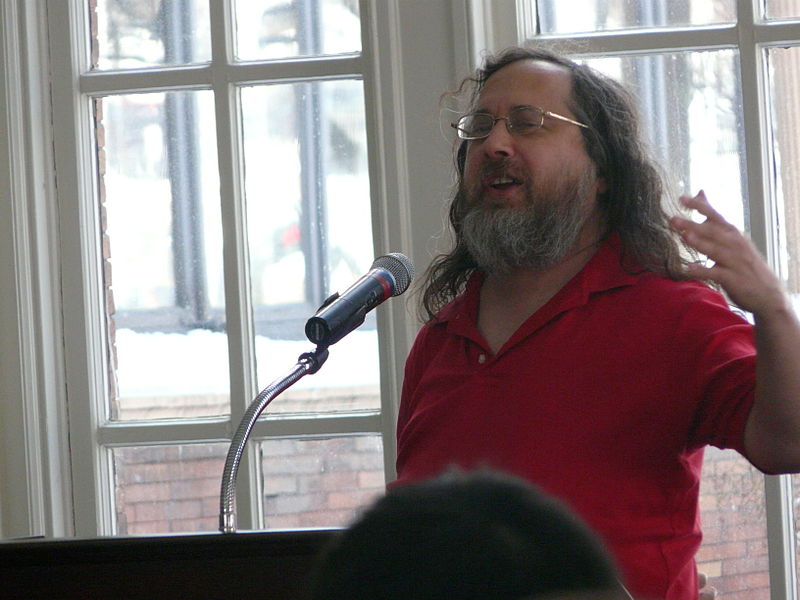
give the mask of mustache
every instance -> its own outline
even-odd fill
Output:
[[[488,161],[482,164],[478,172],[480,180],[490,177],[512,173],[516,179],[529,180],[527,169],[517,164],[511,158],[504,158],[499,160]]]
[[[456,194],[453,205],[461,218],[472,209],[479,208],[483,201],[484,191],[484,182],[495,177],[504,176],[511,177],[523,185],[529,192],[534,189],[534,180],[527,168],[512,159],[505,158],[496,160],[488,160],[479,167],[476,175],[468,178],[462,175],[457,182]]]

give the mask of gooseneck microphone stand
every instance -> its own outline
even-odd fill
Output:
[[[221,486],[219,528],[222,533],[234,533],[236,529],[234,502],[236,479],[239,464],[248,439],[258,417],[272,400],[305,375],[316,373],[328,357],[328,346],[334,344],[363,323],[367,313],[389,297],[401,294],[408,288],[414,273],[413,263],[401,253],[391,253],[375,259],[369,272],[353,284],[340,296],[337,292],[326,299],[313,317],[306,322],[305,333],[309,340],[317,346],[315,351],[302,354],[294,368],[284,377],[275,381],[262,390],[247,409],[231,441],[224,468]]]
[[[326,346],[318,346],[315,351],[302,354],[293,369],[285,376],[274,381],[260,392],[252,402],[246,411],[232,439],[226,459],[221,483],[219,528],[222,533],[232,533],[236,532],[235,503],[235,489],[239,463],[250,434],[258,418],[270,402],[276,397],[306,375],[316,373],[325,362],[329,354]]]

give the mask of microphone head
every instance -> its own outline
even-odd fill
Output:
[[[414,266],[410,259],[401,253],[392,253],[376,258],[372,265],[372,268],[381,268],[387,270],[393,277],[395,281],[395,287],[392,296],[397,296],[405,292],[409,286],[414,275]]]

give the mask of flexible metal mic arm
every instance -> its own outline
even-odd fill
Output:
[[[236,532],[235,501],[236,480],[239,464],[248,439],[257,419],[269,403],[277,396],[306,375],[316,373],[324,363],[328,356],[328,347],[319,346],[312,352],[305,353],[300,356],[296,365],[287,375],[274,381],[260,392],[247,409],[232,439],[226,459],[221,483],[219,528],[222,533],[232,533]]]

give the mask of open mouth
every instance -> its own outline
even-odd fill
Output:
[[[503,175],[504,176],[499,176],[488,178],[486,183],[490,187],[497,190],[506,190],[518,185],[522,185],[522,181],[511,176]]]

